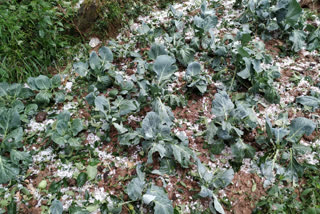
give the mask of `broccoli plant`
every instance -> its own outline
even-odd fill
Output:
[[[231,39],[232,44],[226,48],[230,49],[231,54],[230,58],[232,65],[225,66],[225,68],[220,70],[214,77],[216,79],[222,80],[228,85],[230,90],[233,90],[241,87],[247,89],[249,92],[254,94],[259,93],[263,95],[269,102],[274,103],[280,103],[280,97],[277,91],[273,85],[274,80],[280,77],[279,69],[271,64],[272,60],[271,56],[266,53],[264,42],[258,41],[251,42],[247,45],[241,45],[236,41]],[[215,60],[224,60],[221,56],[228,57],[226,50],[221,53],[223,55],[215,57]],[[220,62],[214,62],[214,67],[215,69]]]
[[[21,151],[23,138],[24,133],[21,124],[20,116],[17,110],[13,108],[8,109],[1,106],[0,111],[0,183],[6,183],[13,179],[17,177],[22,169],[28,165],[31,161],[31,157],[28,152]]]
[[[207,130],[207,140],[209,145],[211,145],[211,152],[215,154],[219,154],[225,147],[226,143],[231,146],[232,152],[236,162],[241,162],[243,158],[252,158],[255,153],[255,149],[249,145],[244,143],[241,137],[243,134],[243,129],[251,130],[256,127],[257,120],[253,110],[240,103],[235,106],[225,91],[222,91],[215,95],[215,98],[212,103],[212,112],[215,117],[210,123]]]
[[[302,105],[307,109],[309,109],[313,111],[320,107],[320,102],[320,93],[319,93],[312,91],[311,92],[310,96],[300,96],[296,98],[296,102]]]
[[[137,173],[137,177],[133,178],[126,188],[126,191],[129,197],[132,201],[141,201],[145,204],[150,206],[153,205],[154,207],[154,213],[157,214],[173,214],[173,208],[172,201],[168,199],[167,193],[165,191],[162,187],[157,186],[153,184],[148,184],[145,179],[145,173],[143,173],[141,169],[141,165],[138,165],[136,169]]]
[[[266,185],[275,179],[275,174],[282,176],[282,179],[291,181],[295,182],[303,175],[304,167],[297,161],[296,156],[300,154],[304,154],[310,152],[310,148],[299,143],[301,138],[305,135],[311,135],[316,128],[316,124],[311,120],[303,117],[299,117],[292,120],[289,126],[286,118],[281,118],[282,122],[280,127],[273,128],[269,118],[266,118],[266,136],[259,136],[258,141],[262,146],[268,149],[268,151],[265,156],[265,160],[261,165],[263,175],[267,178]]]
[[[234,172],[232,168],[224,171],[220,170],[214,171],[216,172],[211,172],[203,165],[199,159],[197,161],[197,168],[200,179],[199,183],[201,187],[201,191],[199,192],[199,196],[204,198],[209,197],[210,199],[209,207],[211,212],[214,213],[219,212],[217,213],[225,214],[224,210],[217,197],[214,193],[214,190],[228,186],[232,181],[234,176]]]
[[[160,113],[152,112],[147,113],[146,117],[142,122],[141,128],[135,131],[127,132],[128,130],[121,135],[119,137],[120,144],[129,146],[139,144],[142,140],[142,145],[144,149],[148,154],[148,158],[147,163],[153,163],[153,154],[157,152],[161,158],[173,158],[185,168],[188,168],[191,163],[190,160],[194,155],[192,151],[188,146],[188,140],[182,136],[174,136],[171,132],[171,126],[172,122],[167,120],[171,118],[166,115],[167,111],[165,109],[165,114],[159,110]]]
[[[42,75],[41,75],[37,77],[32,77],[28,78],[27,82],[29,86],[32,90],[36,91],[37,93],[35,97],[35,102],[41,105],[47,105],[53,100],[53,98],[56,103],[64,102],[65,98],[63,91],[59,91],[58,89],[61,84],[61,79],[60,75],[56,75],[54,76],[50,79],[49,77]]]
[[[23,100],[26,100],[34,96],[34,92],[30,89],[22,86],[22,85],[17,83],[11,84],[9,84],[5,82],[1,82],[0,85],[0,107],[8,107],[15,106],[19,103],[22,103]]]
[[[50,136],[52,141],[58,145],[58,146],[63,148],[69,146],[78,150],[81,145],[80,139],[77,137],[79,133],[83,130],[83,126],[82,122],[79,118],[73,119],[71,119],[71,117],[70,112],[66,111],[64,111],[57,116],[57,120],[56,122],[52,124],[51,129],[46,136]]]
[[[112,68],[113,55],[112,51],[107,47],[104,46],[99,49],[98,53],[94,51],[91,52],[88,62],[78,62],[73,65],[73,68],[76,73],[82,77],[85,77],[87,80],[95,82],[95,86],[99,89],[104,89],[111,86],[113,82],[111,77],[112,76],[105,71],[107,71]]]
[[[187,68],[187,71],[184,77],[188,84],[187,86],[190,87],[194,87],[198,89],[202,94],[206,92],[207,88],[208,82],[206,77],[202,76],[201,71],[201,65],[197,62],[193,62],[189,64]]]

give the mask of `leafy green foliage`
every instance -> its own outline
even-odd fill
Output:
[[[141,165],[138,165],[136,169],[137,173],[138,176],[136,178],[132,179],[130,183],[128,184],[127,189],[128,194],[130,198],[130,199],[135,201],[141,198],[142,197],[142,193],[145,186],[145,172],[144,174],[141,170]]]
[[[50,79],[49,77],[42,75],[41,75],[37,77],[29,77],[27,81],[30,88],[33,90],[38,92],[36,96],[35,95],[35,100],[38,104],[42,105],[40,104],[46,105],[50,103],[54,96],[55,98],[56,103],[65,101],[64,100],[64,96],[62,91],[57,91],[58,88],[61,84],[61,79],[60,75],[56,75]]]
[[[50,136],[52,141],[61,147],[65,147],[67,145],[77,149],[81,146],[80,140],[77,136],[83,129],[82,121],[78,118],[74,119],[71,119],[71,117],[70,112],[66,111],[64,111],[57,116],[57,121],[52,125],[51,129],[48,134],[48,136]]]
[[[320,104],[320,95],[317,93],[311,92],[311,95],[313,96],[300,96],[296,98],[296,102],[302,105],[306,108],[310,108],[314,111],[315,109],[319,108]]]
[[[146,204],[154,203],[154,213],[157,214],[173,214],[173,209],[172,202],[169,200],[167,195],[163,189],[163,188],[153,185],[152,185],[143,196],[143,202]]]
[[[320,198],[318,181],[319,177],[317,173],[316,167],[307,170],[305,176],[308,181],[304,184],[297,187],[288,186],[280,187],[284,184],[281,182],[277,183],[268,190],[268,194],[260,199],[253,213],[264,213],[273,212],[278,213],[299,212],[307,214],[308,213],[315,213],[319,212],[319,204]]]
[[[166,83],[166,81],[170,79],[170,78],[176,70],[178,68],[173,64],[175,63],[175,59],[167,55],[161,55],[157,57],[153,66],[153,70],[156,74],[157,76],[157,81],[158,85]]]
[[[207,138],[208,144],[212,147],[211,152],[215,154],[219,154],[224,148],[226,143],[231,145],[233,155],[236,161],[241,162],[243,158],[251,158],[255,155],[255,150],[251,146],[244,143],[240,138],[243,134],[243,130],[239,129],[239,125],[249,130],[256,127],[256,119],[253,110],[239,103],[236,108],[235,106],[225,91],[222,91],[215,95],[215,98],[212,103],[212,113],[216,116],[210,123],[207,130]]]
[[[211,207],[214,207],[214,210],[210,210],[214,213],[216,211],[222,214],[225,213],[223,208],[219,201],[218,201],[217,197],[213,192],[214,189],[218,188],[222,188],[230,184],[233,179],[234,175],[234,173],[233,169],[229,169],[225,171],[219,171],[216,173],[211,173],[199,160],[197,161],[198,173],[201,179],[201,181],[200,179],[201,190],[199,194],[201,197],[209,197],[211,200],[210,205],[211,203]]]
[[[113,55],[112,50],[107,47],[104,46],[99,49],[98,53],[94,51],[91,52],[89,59],[87,62],[78,62],[73,64],[73,70],[82,77],[83,77],[90,81],[97,81],[94,86],[95,86],[99,89],[104,89],[109,87],[112,86],[113,82],[111,75],[106,72],[107,71],[112,68]]]
[[[41,0],[29,1],[22,1],[14,0],[12,1],[3,1],[0,5],[0,25],[2,26],[0,36],[0,44],[1,42],[0,53],[1,62],[0,71],[0,79],[10,82],[18,82],[25,81],[28,77],[48,73],[46,68],[53,64],[51,63],[62,64],[72,55],[64,49],[68,48],[81,40],[79,37],[72,36],[67,33],[76,27],[71,24],[75,13],[74,7],[70,7],[71,1],[50,0],[48,1]],[[60,8],[65,12],[63,14],[60,10]],[[57,7],[58,3],[61,7]]]
[[[304,167],[296,159],[296,155],[301,154],[305,154],[306,152],[310,152],[310,148],[299,144],[299,142],[303,135],[311,135],[316,128],[316,124],[312,121],[306,118],[298,117],[291,121],[290,127],[285,126],[277,128],[273,128],[270,120],[266,117],[266,130],[267,136],[266,138],[261,136],[260,137],[259,141],[264,143],[269,144],[269,150],[274,152],[270,152],[272,157],[266,159],[263,165],[261,165],[263,173],[268,180],[273,180],[275,172],[282,175],[284,180],[295,182],[302,176],[304,171]],[[270,144],[274,146],[270,149]],[[287,168],[284,168],[280,165],[283,165]],[[279,166],[277,163],[279,160]]]
[[[319,45],[318,40],[313,36],[317,35],[318,30],[313,28],[310,32],[310,39],[307,39],[307,35],[304,31],[306,19],[302,11],[300,4],[295,0],[291,0],[281,1],[283,0],[272,1],[268,0],[264,1],[260,1],[248,0],[245,4],[245,10],[242,15],[240,19],[242,23],[249,23],[252,29],[255,28],[265,41],[272,38],[276,38],[275,36],[276,34],[278,39],[279,37],[290,40],[291,49],[295,52],[297,52],[306,46],[307,42],[310,50],[318,49]]]
[[[18,151],[22,146],[23,132],[23,128],[21,127],[21,123],[20,116],[16,109],[13,108],[9,109],[4,108],[0,108],[0,137],[1,141],[0,148],[0,183],[6,183],[12,179],[14,179],[19,173],[21,168],[23,168],[30,163],[31,159],[30,155],[23,151]],[[5,153],[9,153],[9,160],[7,154]]]
[[[63,210],[63,206],[61,202],[58,200],[54,200],[51,205],[50,208],[50,214],[62,214]]]
[[[202,94],[206,92],[208,83],[206,77],[205,77],[201,75],[201,66],[199,63],[195,62],[188,64],[186,75],[185,73],[185,79],[188,83],[188,87],[196,87]]]

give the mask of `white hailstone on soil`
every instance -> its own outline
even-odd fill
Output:
[[[72,168],[72,164],[71,163],[65,164],[61,163],[57,163],[58,167],[58,169],[55,174],[57,177],[64,178],[64,177],[71,178],[74,173],[77,169]]]
[[[72,90],[72,88],[73,82],[67,82],[65,88],[65,89],[67,92],[71,92]]]
[[[139,122],[142,121],[142,118],[131,115],[128,116],[128,121],[129,123],[133,121]]]
[[[34,164],[35,163],[40,162],[44,162],[53,161],[56,156],[53,152],[53,149],[50,147],[44,150],[39,152],[39,153],[32,156]]]
[[[91,39],[89,43],[89,46],[93,48],[99,45],[101,42],[99,39],[100,38],[94,37],[92,38]]]
[[[87,137],[87,140],[90,145],[93,146],[96,141],[100,141],[100,138],[94,134],[93,133],[89,133]]]
[[[45,130],[47,126],[52,124],[55,121],[51,119],[46,120],[41,123],[36,122],[34,118],[32,119],[31,119],[28,125],[28,127],[29,129],[24,130],[27,132],[40,132]]]
[[[107,194],[105,190],[104,191],[104,187],[99,187],[101,188],[97,188],[93,193],[94,194],[92,194],[95,199],[101,202],[107,197]]]

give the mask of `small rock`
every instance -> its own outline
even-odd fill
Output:
[[[77,182],[76,179],[72,178],[71,177],[68,181],[69,186],[75,186]]]
[[[99,39],[99,38],[94,37],[93,39],[92,37],[89,43],[89,46],[93,48],[99,45],[101,42]]]
[[[99,165],[97,168],[100,173],[103,171],[104,167],[103,165]]]
[[[104,173],[103,178],[105,183],[108,182],[108,177],[109,171],[108,171]]]
[[[36,116],[35,118],[36,122],[40,123],[46,120],[47,114],[47,112],[39,112]]]

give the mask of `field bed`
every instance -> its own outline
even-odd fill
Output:
[[[89,57],[79,52],[73,65],[51,78],[44,76],[29,78],[26,84],[0,84],[0,213],[154,213],[158,214],[185,213],[320,213],[319,179],[320,115],[320,39],[319,16],[313,11],[302,9],[296,1],[245,1],[241,3],[230,0],[221,2],[189,0],[171,6],[164,10],[155,10],[148,16],[139,18],[113,40],[102,42],[93,39],[90,43],[92,50]]]

